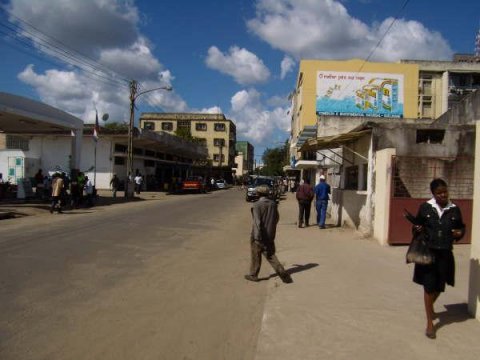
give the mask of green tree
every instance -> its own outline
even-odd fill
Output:
[[[106,123],[103,127],[104,127],[107,129],[115,131],[128,131],[128,124],[126,123],[108,122],[110,123]]]
[[[275,176],[279,176],[284,174],[283,168],[288,162],[288,141],[286,141],[284,145],[279,147],[273,148],[272,149],[268,148],[263,152],[262,158],[264,165],[260,172],[262,175]]]

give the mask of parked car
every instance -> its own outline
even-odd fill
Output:
[[[219,180],[215,180],[215,188],[218,189],[225,189],[227,186],[226,181],[222,179],[217,179]]]
[[[254,178],[248,183],[246,191],[246,202],[258,200],[259,196],[256,192],[256,187],[261,185],[265,185],[269,186],[270,190],[269,197],[272,199],[276,199],[275,184],[274,180],[270,177],[258,177]]]
[[[189,177],[182,182],[182,192],[193,192],[204,193],[207,191],[206,186],[204,179],[200,176],[196,176],[192,177]]]

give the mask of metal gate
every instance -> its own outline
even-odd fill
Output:
[[[411,224],[403,217],[404,209],[416,214],[421,203],[429,200],[432,196],[429,186],[431,181],[435,178],[442,178],[448,183],[450,199],[461,209],[463,220],[466,225],[466,233],[460,243],[470,243],[471,239],[472,210],[473,206],[474,168],[474,157],[443,158],[435,157],[420,157],[392,156],[392,176],[388,239],[388,244],[408,244],[411,240]]]

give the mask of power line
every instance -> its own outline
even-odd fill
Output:
[[[55,39],[45,34],[21,19],[12,14],[11,15],[24,25],[20,26],[11,22],[4,23],[0,22],[0,26],[7,30],[1,33],[18,42],[31,51],[37,50],[44,54],[53,56],[67,64],[78,68],[95,76],[95,80],[101,79],[108,82],[112,85],[126,87],[128,80],[117,74],[103,65],[85,56],[74,50],[69,49],[66,45]]]
[[[28,22],[11,13],[10,11],[6,10],[10,16],[14,18],[23,25],[22,27],[18,26],[21,30],[32,29],[37,33],[44,37],[42,40],[48,43],[62,51],[68,54],[72,54],[79,56],[80,58],[79,60],[93,67],[97,68],[101,67],[105,73],[118,77],[124,81],[128,83],[129,79],[123,77],[103,64],[84,54],[83,54],[76,50],[71,48],[67,45],[61,41],[43,32]],[[34,36],[36,34],[31,34]],[[30,34],[32,33],[30,30]]]
[[[366,62],[368,62],[374,53],[378,48],[395,23],[396,23],[400,15],[405,8],[409,2],[411,0],[405,0],[402,6],[399,10],[391,23],[385,32],[371,51],[370,53],[364,61],[362,65],[358,71],[359,73],[362,69]]]

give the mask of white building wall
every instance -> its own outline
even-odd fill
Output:
[[[375,158],[375,174],[374,205],[373,237],[382,245],[388,245],[388,231],[390,207],[391,181],[391,176],[392,156],[396,154],[396,150],[392,148],[381,150],[376,152]]]
[[[480,320],[480,221],[473,221],[472,230],[470,264],[469,290],[468,303],[468,307],[470,312],[476,319]],[[480,121],[477,121],[476,126],[476,132],[477,136],[476,139],[475,160],[474,185],[473,210],[472,219],[480,219],[480,142],[479,138],[480,132]]]
[[[71,158],[72,142],[72,137],[64,136],[36,136],[31,139],[29,143],[29,150],[23,152],[27,158],[36,158],[40,159],[39,166],[45,174],[56,169],[60,169],[68,173],[70,172],[72,162]],[[97,143],[96,172],[97,189],[108,189],[113,170],[112,141],[107,138],[100,138]],[[92,137],[83,137],[82,142],[82,149],[80,165],[80,171],[84,172],[93,181],[95,176],[94,172],[95,158],[94,154],[95,144]],[[136,160],[134,169],[139,168],[143,173],[143,160]],[[118,174],[120,178],[124,178],[123,174]],[[3,167],[3,160],[0,163]]]

